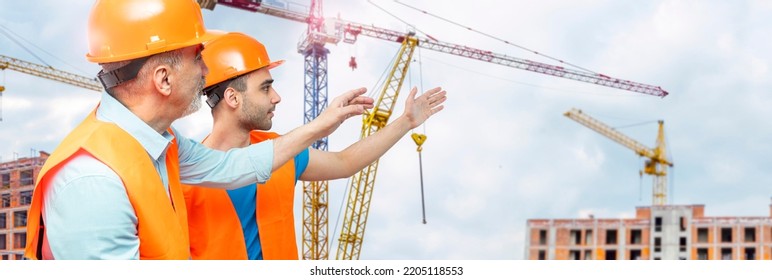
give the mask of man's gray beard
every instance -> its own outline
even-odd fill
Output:
[[[196,112],[201,108],[202,104],[201,96],[197,94],[193,101],[190,104],[184,113],[182,117],[184,117]]]
[[[205,84],[205,80],[202,79],[198,86],[197,84],[195,95],[195,96],[186,110],[183,114],[182,117],[184,117],[196,112],[201,108],[202,104],[202,95],[201,93]]]

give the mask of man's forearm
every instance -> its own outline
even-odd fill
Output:
[[[397,119],[377,132],[355,143],[343,150],[340,154],[342,162],[346,163],[345,168],[346,177],[351,175],[378,159],[406,134],[410,129],[410,125],[407,119],[401,116]]]
[[[272,171],[276,170],[292,158],[303,150],[309,147],[315,141],[323,137],[327,136],[317,121],[312,121],[312,122],[297,128],[282,136],[274,139],[274,153],[272,165]]]

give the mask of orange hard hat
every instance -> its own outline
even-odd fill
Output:
[[[265,67],[271,69],[283,63],[285,60],[271,61],[268,55],[264,45],[257,40],[245,34],[236,32],[231,32],[205,43],[205,47],[201,54],[205,63],[209,69],[209,73],[206,77],[205,93],[208,97],[207,103],[212,107],[216,105],[227,86],[219,84],[240,76]]]
[[[200,7],[192,0],[97,0],[92,8],[89,19],[88,30],[89,51],[86,56],[89,61],[99,63],[108,63],[146,57],[159,53],[196,45],[215,38],[220,33],[208,31],[204,25]]]

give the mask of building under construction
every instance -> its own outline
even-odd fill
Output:
[[[1,199],[0,210],[0,259],[5,260],[22,260],[26,241],[27,212],[31,202],[34,186],[35,179],[47,158],[49,154],[41,151],[37,157],[21,158],[10,162],[0,163],[0,195]]]
[[[770,217],[706,217],[704,213],[705,205],[661,205],[636,207],[636,217],[629,219],[605,219],[592,217],[585,219],[528,219],[527,224],[525,254],[525,259],[536,260],[679,260],[772,260],[772,204],[770,204]]]

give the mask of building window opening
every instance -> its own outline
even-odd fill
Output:
[[[11,199],[10,194],[6,193],[7,194],[2,194],[1,197],[2,202],[0,203],[0,207],[10,207],[11,203]]]
[[[630,231],[631,235],[630,240],[630,244],[642,244],[642,231],[639,229],[634,229]]]
[[[4,229],[7,228],[7,220],[6,213],[0,213],[0,229]]]
[[[661,232],[662,230],[662,217],[655,217],[655,232]]]
[[[630,250],[630,260],[640,260],[641,258],[641,250],[636,249],[634,250]]]
[[[4,173],[0,175],[0,179],[2,182],[2,186],[1,184],[0,189],[6,189],[10,188],[11,181],[10,176],[11,178],[10,173]]]
[[[539,230],[539,245],[546,245],[547,243],[547,231],[545,230]]]
[[[587,260],[592,260],[593,258],[592,254],[592,250],[584,250],[584,259]]]
[[[25,227],[27,224],[27,213],[26,209],[21,211],[15,211],[14,214],[14,227]]]
[[[745,260],[755,260],[756,258],[756,249],[753,247],[748,247],[744,248],[744,254]]]
[[[616,260],[617,258],[617,251],[615,250],[606,250],[605,259],[608,260]]]
[[[570,250],[569,253],[569,260],[581,260],[581,251],[579,250]]]
[[[538,253],[538,260],[546,260],[546,251],[544,250],[539,250]]]
[[[15,255],[15,259],[18,260],[23,260],[23,254],[13,254]]]
[[[31,190],[29,191],[22,191],[19,193],[20,197],[20,204],[23,205],[30,205],[31,203],[32,196],[33,192]]]
[[[680,217],[680,231],[686,231],[687,225],[686,220],[687,222],[686,217]]]
[[[680,237],[679,240],[679,251],[682,252],[686,252],[687,250],[687,238],[685,237]]]
[[[744,241],[747,242],[756,242],[756,231],[755,227],[746,227],[744,230]]]
[[[617,244],[617,230],[615,229],[611,229],[606,231],[606,244],[612,245]]]
[[[697,250],[697,256],[698,260],[708,260],[708,249],[706,248],[700,248],[698,249]]]
[[[655,237],[654,240],[654,252],[661,252],[661,237]]]
[[[698,228],[697,231],[697,239],[698,243],[708,243],[708,228]]]
[[[0,250],[7,250],[7,235],[5,234],[0,234]]]
[[[730,228],[721,228],[721,242],[728,243],[732,242],[732,229]]]
[[[722,248],[721,251],[721,259],[724,260],[732,260],[732,248]]]
[[[26,245],[26,232],[22,232],[20,233],[14,233],[14,248],[17,249],[24,249]]]
[[[33,172],[32,168],[27,170],[24,170],[20,172],[20,185],[23,186],[34,185]]]
[[[570,233],[571,245],[579,245],[581,241],[581,231],[579,230],[571,230]]]
[[[585,243],[583,244],[587,245],[590,244],[594,244],[593,239],[593,234],[592,230],[588,229],[585,232]]]
[[[9,260],[9,255],[6,254],[2,254],[2,257],[0,259],[3,260]]]

